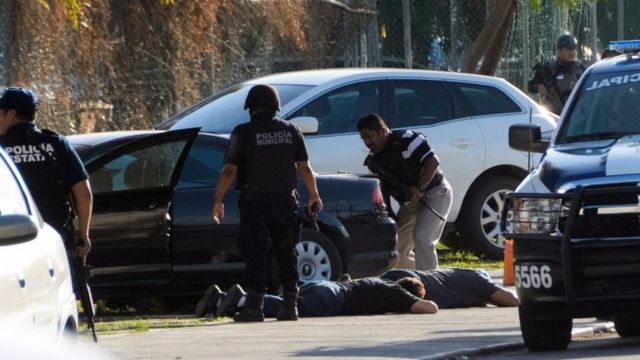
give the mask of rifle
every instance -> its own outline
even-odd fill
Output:
[[[559,95],[555,89],[554,85],[545,85],[549,94],[545,96],[543,102],[547,103],[553,109],[549,109],[558,115],[561,113],[564,106]]]
[[[91,290],[88,284],[87,280],[93,276],[93,267],[85,264],[81,257],[75,256],[73,260],[75,269],[76,281],[77,289],[78,287],[79,296],[85,316],[87,320],[87,327],[91,329],[94,342],[97,342],[97,338],[94,319],[95,317],[95,310],[94,308]],[[78,243],[81,244],[85,241],[78,236]]]
[[[372,172],[378,175],[381,180],[391,185],[390,194],[392,196],[400,201],[405,201],[410,187],[406,184],[401,179],[389,172],[375,160],[371,154],[365,158],[364,165],[368,167]],[[446,221],[444,217],[430,206],[427,201],[428,197],[423,194],[420,199],[421,204],[427,208],[441,220]]]

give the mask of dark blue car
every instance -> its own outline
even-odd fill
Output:
[[[225,217],[219,226],[211,221],[213,191],[222,167],[228,138],[198,132],[197,128],[173,131],[131,131],[88,134],[67,137],[87,167],[94,195],[93,217],[90,235],[94,247],[87,261],[96,268],[91,283],[96,297],[149,296],[199,294],[212,282],[224,284],[241,281],[244,263],[237,249],[239,227],[238,194],[230,190],[225,197]],[[327,174],[316,177],[325,208],[318,216],[319,233],[304,223],[301,240],[297,245],[299,272],[303,280],[336,279],[345,271],[355,277],[377,275],[392,266],[396,259],[395,246],[395,223],[386,212],[377,179],[346,174]],[[299,186],[302,204],[306,203],[305,186]]]

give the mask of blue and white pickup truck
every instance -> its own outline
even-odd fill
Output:
[[[542,161],[506,199],[501,221],[503,235],[514,240],[514,261],[515,283],[520,300],[519,314],[523,339],[531,351],[566,349],[571,339],[572,319],[592,317],[613,318],[616,329],[621,337],[640,336],[640,55],[630,53],[601,61],[591,66],[582,76],[563,110],[559,124],[550,140],[544,140],[539,127],[534,124],[513,125],[510,129],[509,139],[511,147],[519,150],[543,153]]]

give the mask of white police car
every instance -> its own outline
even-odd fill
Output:
[[[572,318],[599,317],[613,317],[616,329],[621,337],[640,335],[640,55],[631,53],[601,61],[593,65],[584,73],[564,108],[560,122],[550,142],[541,140],[539,126],[526,124],[513,126],[510,130],[510,145],[522,151],[531,150],[544,153],[541,163],[505,200],[502,223],[503,235],[514,240],[515,283],[520,301],[519,311],[522,335],[530,351],[565,349],[571,340]]]
[[[0,292],[1,296],[0,317],[0,332],[10,332],[59,340],[63,335],[75,335],[78,323],[76,301],[72,288],[68,259],[60,235],[43,221],[18,171],[0,146]],[[0,344],[3,349],[9,344]]]

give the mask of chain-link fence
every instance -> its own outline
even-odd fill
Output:
[[[68,22],[61,0],[43,0],[51,5],[48,9],[42,6],[43,1],[8,0],[0,2],[0,84],[29,86],[35,89],[42,99],[41,124],[67,133],[117,129],[146,128],[200,99],[234,83],[265,74],[293,70],[334,67],[398,67],[460,71],[466,52],[482,30],[497,0],[282,0],[257,2],[250,0],[208,0],[176,2],[172,5],[162,5],[159,0],[96,0],[84,3],[79,29],[73,29]],[[565,30],[578,37],[580,59],[592,63],[611,40],[640,38],[640,2],[633,0],[579,0],[570,8],[559,6],[554,0],[542,0],[540,8],[533,8],[527,0],[516,0],[517,8],[509,31],[506,49],[496,73],[523,89],[535,63],[554,56],[556,38]]]

